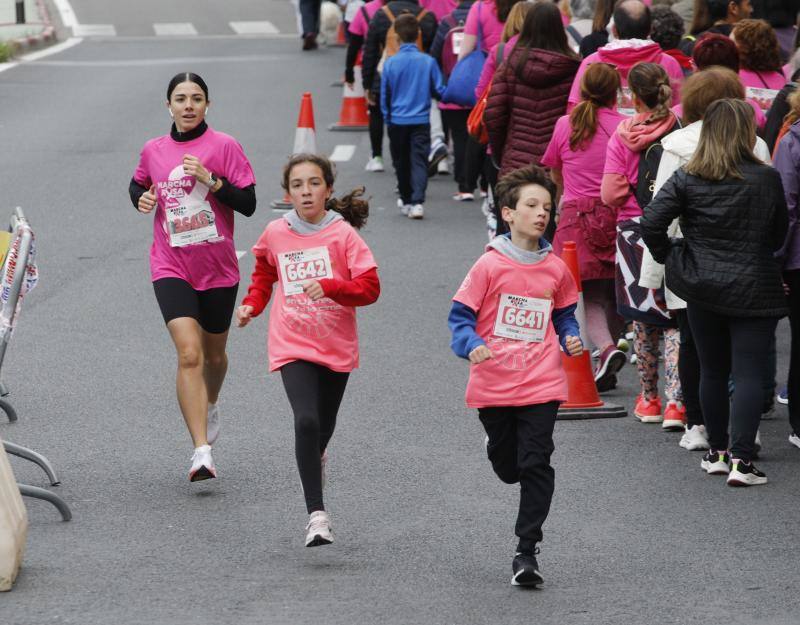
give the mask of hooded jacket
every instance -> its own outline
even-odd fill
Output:
[[[539,49],[526,49],[518,44],[507,60],[500,67],[495,74],[484,114],[490,145],[495,159],[500,165],[499,177],[514,169],[538,163],[550,140],[555,124],[559,117],[565,114],[570,84],[579,64],[578,59],[560,53]]]
[[[800,191],[800,121],[791,126],[789,130],[779,144],[775,155],[774,166],[781,176],[787,205],[789,224],[785,242],[778,254],[783,262],[783,269],[792,270],[800,269],[800,239],[798,232],[800,217],[798,203],[798,195]]]
[[[720,181],[705,180],[680,169],[669,179],[649,205],[641,220],[642,237],[655,259],[666,265],[666,282],[675,293],[690,304],[721,315],[735,317],[783,317],[789,312],[782,284],[780,265],[773,255],[783,244],[788,224],[787,209],[779,174],[772,167],[746,160],[738,165],[744,179],[727,178]],[[679,218],[684,238],[671,240],[666,233],[674,218]]]
[[[661,65],[666,71],[670,78],[673,91],[673,104],[678,104],[680,100],[680,87],[684,76],[683,71],[678,61],[662,51],[658,44],[649,40],[628,39],[613,41],[587,57],[582,62],[572,85],[569,96],[569,111],[581,101],[580,88],[581,78],[590,64],[600,62],[611,64],[617,69],[621,79],[622,86],[627,88],[627,78],[629,70],[639,62],[651,62]]]

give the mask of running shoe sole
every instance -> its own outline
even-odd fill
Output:
[[[794,434],[793,434],[788,437],[789,442],[793,445],[799,448],[800,448],[800,437]]]
[[[596,385],[598,393],[601,393],[616,389],[618,380],[616,375],[612,375],[610,376],[606,376],[605,379],[595,383]]]
[[[428,176],[431,177],[435,176],[437,174],[438,164],[448,156],[448,151],[444,149],[434,154],[433,159],[429,161],[428,166]]]
[[[190,475],[190,482],[194,482],[217,478],[216,477],[216,473],[205,466],[201,466],[195,473]]]
[[[663,419],[663,415],[641,415],[637,413],[634,413],[636,419],[643,423],[652,423],[656,424],[658,423],[662,423]]]
[[[605,376],[615,375],[625,365],[627,358],[622,352],[616,351],[605,361],[600,369],[599,368],[595,375],[595,381],[599,385]]]
[[[750,474],[743,474],[733,470],[727,478],[727,485],[735,487],[746,487],[756,485],[762,485],[768,482],[767,477],[761,477]]]
[[[320,535],[315,535],[311,541],[306,543],[306,547],[312,547],[321,546],[333,543],[333,538],[329,539],[325,538]]]
[[[523,587],[535,587],[543,583],[544,579],[538,570],[520,570],[519,572],[512,576],[511,585]]]
[[[662,424],[662,428],[667,431],[685,431],[685,423],[681,420],[671,420],[664,420]]]
[[[706,471],[710,475],[726,475],[730,474],[730,468],[727,463],[721,461],[715,462],[710,462],[703,460],[701,463],[701,468]]]

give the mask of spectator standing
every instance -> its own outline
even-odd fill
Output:
[[[318,44],[316,40],[320,29],[320,13],[322,0],[298,0],[298,6],[302,31],[301,36],[303,41],[302,48],[303,51],[313,50],[318,48]]]
[[[688,303],[687,312],[701,364],[700,399],[711,446],[700,466],[710,474],[725,474],[729,485],[747,486],[767,483],[767,476],[754,466],[755,440],[761,415],[763,376],[769,360],[764,345],[774,336],[778,319],[788,313],[780,268],[773,255],[784,243],[788,224],[787,209],[779,173],[756,158],[752,151],[756,141],[755,125],[750,106],[740,100],[724,99],[712,103],[706,111],[697,148],[690,161],[666,182],[643,216],[642,234],[655,259],[666,265],[666,280],[672,290]],[[667,233],[669,225],[679,217],[684,240],[670,240]],[[732,373],[734,382],[733,407],[729,404],[728,381]]]
[[[618,109],[621,113],[630,115],[634,113],[630,97],[631,90],[628,85],[628,73],[633,66],[641,62],[655,63],[664,67],[670,78],[674,104],[679,103],[679,88],[683,78],[683,72],[679,63],[661,50],[658,44],[649,39],[652,25],[650,9],[639,0],[622,0],[613,11],[614,24],[612,30],[615,40],[583,59],[569,95],[569,109],[573,108],[580,100],[580,80],[589,65],[596,62],[606,62],[616,67],[620,75],[622,87],[622,97],[618,103]]]
[[[664,5],[660,5],[652,8],[652,26],[651,39],[659,45],[663,52],[669,55],[679,63],[685,77],[694,71],[694,64],[692,58],[683,53],[678,47],[684,33],[684,24],[680,16],[669,7]]]
[[[424,215],[425,192],[427,187],[428,153],[430,149],[430,114],[431,98],[439,99],[444,89],[441,73],[434,59],[418,49],[416,43],[420,27],[414,15],[404,14],[395,19],[395,32],[401,44],[398,53],[386,60],[381,77],[381,109],[387,124],[393,162],[397,177],[400,196],[401,211],[411,219],[422,219]]]
[[[608,141],[625,118],[616,111],[616,98],[620,83],[618,73],[608,64],[596,63],[588,68],[581,82],[581,101],[568,116],[561,117],[557,122],[550,142],[540,163],[549,168],[551,177],[562,192],[558,224],[553,242],[554,252],[561,257],[565,240],[576,242],[584,299],[587,336],[601,354],[594,376],[599,391],[606,391],[616,386],[616,374],[626,362],[626,356],[616,348],[616,339],[624,325],[616,310],[614,283],[616,246],[616,210],[600,201],[600,191]]]
[[[666,306],[663,290],[643,289],[638,284],[645,247],[641,239],[640,224],[647,180],[639,180],[641,159],[646,157],[648,148],[679,127],[679,122],[669,108],[672,97],[669,77],[663,67],[652,63],[639,63],[630,70],[629,77],[636,115],[624,121],[609,140],[601,189],[601,198],[604,203],[617,209],[616,299],[618,312],[623,318],[634,321],[634,346],[641,389],[633,413],[642,423],[661,423],[665,420],[682,430],[685,419],[677,368],[679,339],[676,322]],[[658,389],[659,337],[664,336],[665,390],[667,406],[663,413]]]
[[[748,97],[755,99],[760,105],[763,111],[767,112],[778,93],[786,83],[786,78],[783,73],[779,47],[775,32],[769,24],[763,20],[746,19],[736,24],[731,35],[739,50],[740,64],[739,74],[745,86]]]

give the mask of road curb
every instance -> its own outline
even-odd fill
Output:
[[[18,52],[25,52],[51,45],[57,41],[57,36],[56,29],[52,22],[48,8],[44,0],[36,0],[37,11],[39,18],[39,23],[42,28],[39,33],[22,37],[13,38],[6,40],[12,43]]]

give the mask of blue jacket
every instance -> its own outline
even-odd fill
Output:
[[[396,54],[385,61],[381,77],[381,90],[380,101],[382,113],[387,124],[394,125],[412,125],[429,123],[431,97],[439,99],[444,90],[444,85],[440,69],[432,57],[419,51],[415,43],[403,43]]]

